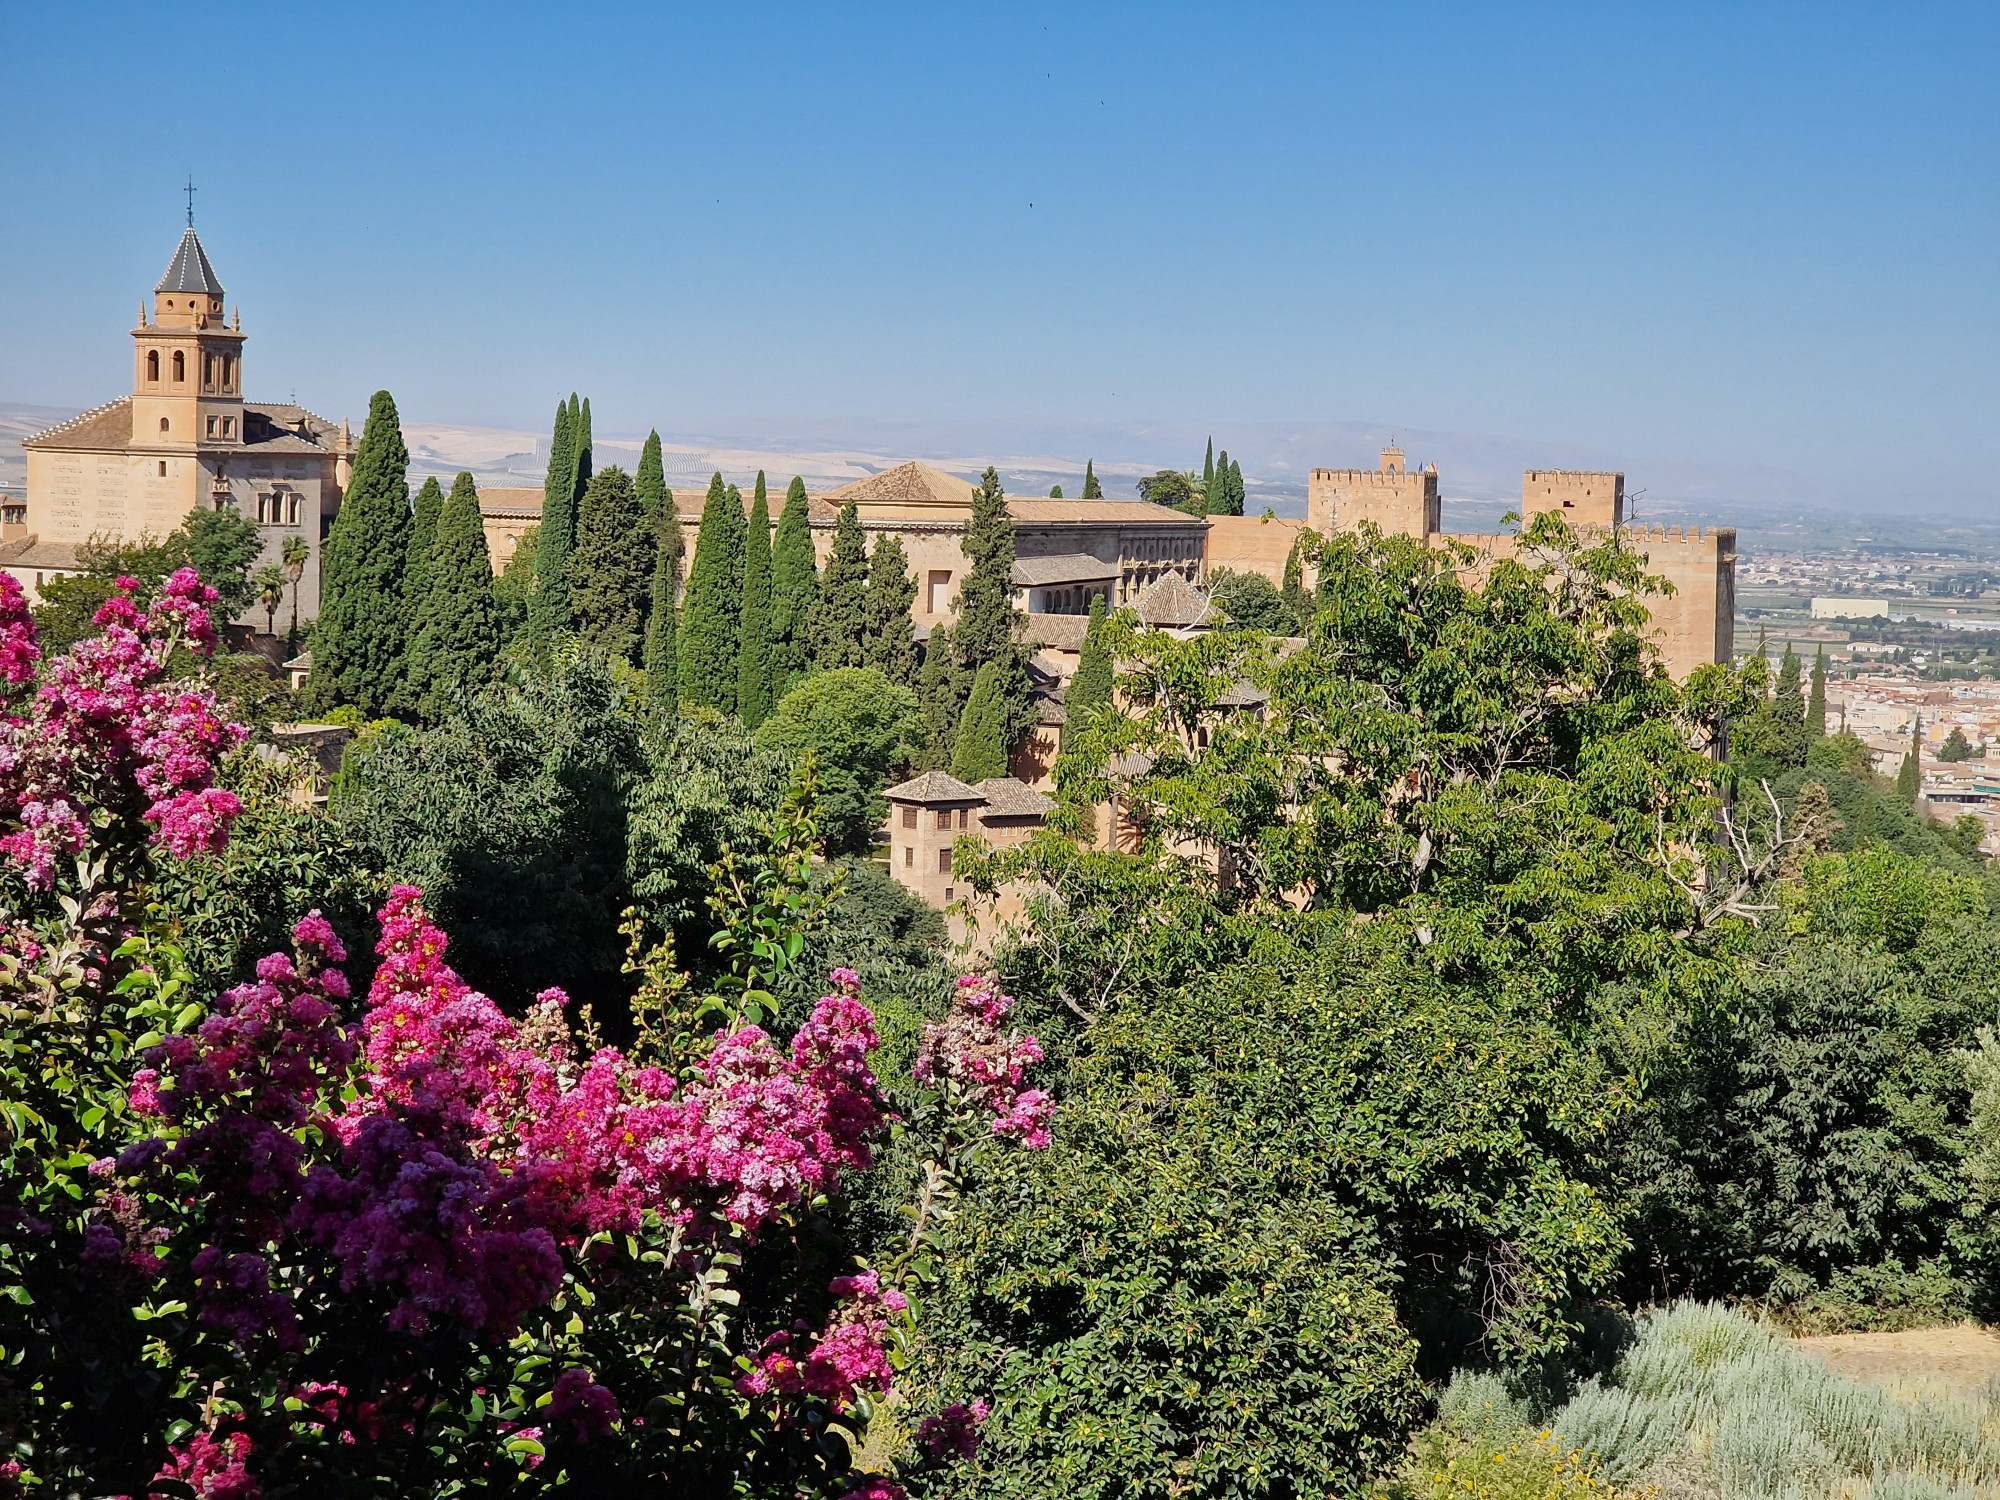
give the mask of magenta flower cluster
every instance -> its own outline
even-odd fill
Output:
[[[1037,1038],[1003,1027],[1015,1003],[988,977],[968,974],[959,979],[947,1020],[925,1026],[912,1070],[913,1076],[991,1118],[991,1134],[1016,1141],[1030,1150],[1048,1147],[1052,1101],[1044,1091],[1022,1087],[1026,1069],[1043,1058]]]
[[[263,1500],[263,1491],[246,1465],[253,1444],[247,1434],[236,1432],[218,1438],[209,1433],[197,1433],[169,1450],[168,1462],[154,1478],[177,1480],[202,1500]]]
[[[48,665],[27,712],[0,720],[0,818],[19,825],[0,838],[0,850],[22,870],[31,889],[50,889],[57,858],[83,853],[96,816],[133,817],[152,827],[152,841],[178,858],[220,847],[241,809],[235,796],[213,785],[216,761],[245,737],[244,727],[227,721],[206,686],[166,680],[168,658],[179,644],[206,655],[215,643],[207,608],[217,596],[186,567],[168,578],[158,598],[143,612],[133,600],[138,582],[124,577],[94,618],[102,630]],[[31,678],[40,654],[18,585],[0,586],[0,678],[17,687]]]
[[[857,1391],[887,1394],[893,1382],[893,1368],[888,1355],[890,1314],[906,1310],[909,1301],[899,1290],[882,1288],[877,1273],[868,1270],[858,1275],[835,1278],[829,1288],[839,1302],[819,1336],[809,1340],[804,1323],[773,1333],[765,1341],[755,1368],[738,1381],[738,1389],[749,1395],[783,1397],[806,1395],[822,1399],[838,1413],[852,1411]]]

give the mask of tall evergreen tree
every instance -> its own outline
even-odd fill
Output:
[[[1785,767],[1796,768],[1804,765],[1808,743],[1805,700],[1801,688],[1801,662],[1788,642],[1780,664],[1777,688],[1771,711],[1781,759]]]
[[[868,566],[865,534],[860,524],[856,503],[850,500],[842,509],[837,522],[833,547],[821,584],[819,604],[811,628],[813,662],[822,671],[867,664],[868,590]]]
[[[1006,710],[1001,695],[999,664],[989,661],[978,669],[962,715],[953,753],[951,775],[969,785],[1008,774],[1007,753]]]
[[[891,534],[879,538],[869,560],[866,625],[867,664],[878,668],[895,684],[913,688],[918,668],[912,609],[918,590],[901,541]]]
[[[438,522],[445,500],[445,494],[436,476],[427,476],[412,501],[412,526],[409,555],[405,571],[404,592],[414,631],[414,620],[427,601],[431,569],[431,558]]]
[[[688,574],[679,633],[677,663],[681,699],[729,714],[735,713],[741,603],[741,581],[745,520],[737,492],[716,473],[712,478],[697,533],[694,558]]]
[[[571,596],[571,631],[581,645],[636,665],[642,648],[652,587],[655,540],[654,523],[646,517],[630,477],[618,466],[609,466],[591,479],[579,512],[576,541],[567,567]]]
[[[400,690],[407,647],[407,615],[398,607],[407,566],[412,523],[407,482],[408,455],[392,396],[380,390],[373,397],[342,504],[322,552],[322,610],[313,632],[313,665],[305,692],[315,712],[351,704],[370,717],[384,715]]]
[[[737,673],[737,713],[745,728],[753,730],[768,716],[771,706],[770,620],[772,599],[772,549],[765,473],[759,470],[745,536]]]
[[[1229,490],[1230,510],[1226,513],[1239,516],[1245,514],[1246,494],[1242,470],[1239,461],[1232,460],[1229,465],[1230,484]]]
[[[771,624],[771,692],[774,705],[803,680],[811,668],[810,627],[820,589],[810,525],[809,504],[803,479],[794,475],[789,487],[773,545]]]
[[[919,677],[919,697],[925,725],[925,742],[915,757],[916,770],[948,768],[957,731],[959,708],[952,695],[952,685],[956,669],[950,629],[944,623],[933,626],[923,649],[923,661]]]
[[[678,719],[680,689],[678,678],[678,606],[681,533],[671,493],[667,494],[661,514],[653,519],[658,533],[643,662],[647,697],[656,717],[668,726]]]
[[[573,392],[568,404],[559,401],[545,480],[544,502],[537,540],[535,587],[529,599],[529,633],[538,650],[545,653],[559,635],[569,628],[568,560],[575,536],[575,508],[576,444],[580,437],[570,411],[577,401]]]
[[[593,474],[593,445],[589,400],[584,398],[580,407],[573,392],[570,407],[572,446],[572,462],[571,485],[573,515],[579,513],[582,497]]]
[[[1922,719],[1919,713],[1913,724],[1910,747],[1901,763],[1896,780],[1896,794],[1901,801],[1914,804],[1921,786]]]
[[[634,476],[634,487],[644,513],[650,521],[656,518],[670,496],[670,491],[665,481],[661,443],[657,430],[652,430],[646,440]]]
[[[1081,499],[1095,499],[1102,498],[1102,492],[1101,487],[1094,473],[1094,460],[1087,460]]]
[[[430,582],[410,654],[411,696],[421,719],[436,724],[492,679],[505,634],[473,476],[461,471],[439,513],[431,557]]]
[[[1062,487],[1059,483],[1051,487],[1049,498],[1064,498]]]
[[[1825,736],[1826,698],[1827,678],[1824,645],[1817,648],[1815,661],[1811,675],[1810,692],[1806,716],[1806,729],[1809,739],[1819,739]]]
[[[1111,703],[1113,695],[1114,669],[1105,629],[1107,610],[1103,595],[1093,595],[1090,606],[1089,621],[1076,672],[1071,676],[1064,699],[1065,715],[1068,727],[1082,727],[1091,715]]]
[[[1294,542],[1288,554],[1283,572],[1281,594],[1293,617],[1296,631],[1303,632],[1311,616],[1311,600],[1304,586],[1304,537],[1302,533]]]
[[[1216,488],[1217,472],[1214,443],[1211,435],[1207,442],[1204,463],[1202,489],[1208,513],[1219,513],[1221,509],[1220,503],[1223,499],[1223,493]],[[1226,473],[1226,451],[1224,463]]]
[[[961,546],[971,563],[959,593],[957,618],[951,633],[953,664],[951,703],[954,718],[961,714],[980,666],[994,664],[1005,742],[1009,746],[1034,723],[1024,654],[1015,638],[1021,615],[1014,605],[1011,575],[1016,556],[1015,529],[996,470],[987,468],[972,498],[972,510]]]

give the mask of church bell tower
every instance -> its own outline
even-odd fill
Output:
[[[242,392],[242,332],[225,324],[225,292],[195,231],[191,219],[164,275],[156,286],[150,321],[142,304],[140,325],[134,329],[135,363],[132,409],[133,445],[165,452],[227,452],[241,448],[245,437]]]

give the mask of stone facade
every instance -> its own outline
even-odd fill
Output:
[[[1382,533],[1428,537],[1441,529],[1441,506],[1435,465],[1415,471],[1406,469],[1404,450],[1392,447],[1382,450],[1381,467],[1376,471],[1315,469],[1309,475],[1307,524],[1323,535],[1358,529],[1364,521],[1373,523]]]
[[[954,845],[961,836],[975,838],[990,848],[1014,847],[1026,842],[1055,808],[1053,800],[1012,776],[993,778],[970,786],[942,772],[932,771],[883,792],[891,807],[886,827],[890,870],[896,880],[932,907],[946,911],[974,895],[954,871]],[[1006,922],[1021,911],[1020,892],[1003,887],[989,913],[995,922]],[[962,910],[949,912],[952,941],[962,943],[974,934]]]
[[[311,556],[297,587],[300,620],[315,618],[319,600],[319,550],[347,482],[354,446],[350,432],[294,405],[246,402],[240,310],[225,324],[225,293],[192,227],[188,228],[154,294],[150,320],[145,306],[133,330],[133,393],[25,440],[28,490],[21,530],[41,543],[74,546],[96,538],[123,542],[167,535],[198,506],[232,506],[259,525],[266,546],[255,566],[278,563],[287,536],[305,537]],[[264,619],[261,606],[252,606],[238,620],[253,625]]]

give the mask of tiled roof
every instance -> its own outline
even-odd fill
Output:
[[[1039,587],[1076,582],[1114,580],[1120,576],[1119,563],[1107,562],[1087,554],[1078,553],[1017,558],[1011,568],[1010,581],[1016,587]]]
[[[24,439],[23,446],[34,447],[98,449],[126,446],[131,438],[131,400],[129,396],[86,411],[65,422]]]
[[[1171,525],[1179,527],[1206,527],[1207,519],[1148,502],[1098,499],[1082,500],[1043,498],[1008,498],[1008,511],[1015,521],[1041,524],[1066,522],[1113,523],[1124,525]]]
[[[545,490],[539,487],[494,487],[478,490],[481,514],[516,516],[531,515],[539,517],[546,497]]]
[[[42,543],[37,535],[32,534],[0,546],[0,567],[37,569],[78,572],[83,571],[83,565],[79,559],[77,543]]]
[[[1014,776],[982,780],[974,789],[987,800],[988,807],[982,818],[1044,816],[1055,809],[1056,803],[1044,794],[1031,788]]]
[[[291,403],[246,403],[244,407],[244,447],[261,455],[291,453],[323,455],[332,452],[337,446],[338,427],[304,408]]]
[[[886,790],[882,795],[889,800],[925,804],[948,802],[964,802],[975,803],[984,800],[983,794],[971,787],[940,771],[931,771]]]
[[[1082,615],[1030,614],[1026,617],[1027,624],[1022,636],[1023,643],[1031,648],[1044,647],[1080,652],[1089,623],[1088,617]]]
[[[1134,606],[1142,623],[1153,628],[1182,628],[1198,624],[1209,612],[1211,607],[1206,597],[1177,573],[1166,573],[1140,595]]]
[[[917,461],[910,461],[828,492],[825,498],[838,508],[851,499],[861,505],[882,504],[970,506],[975,487],[972,483]]]
[[[185,231],[167,271],[156,287],[156,292],[198,292],[217,297],[224,295],[224,290],[191,224]]]

